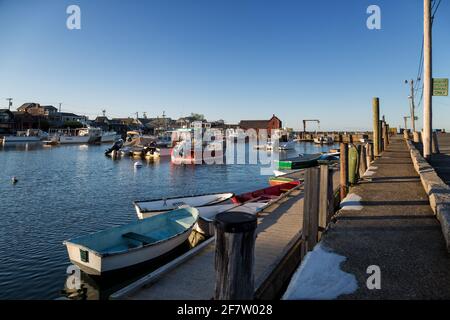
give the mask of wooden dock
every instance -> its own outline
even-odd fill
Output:
[[[280,290],[290,278],[300,260],[300,252],[299,248],[303,218],[303,188],[297,188],[289,193],[284,197],[261,212],[258,219],[257,236],[255,247],[255,266],[254,270],[256,299],[271,299],[279,297]],[[192,300],[208,300],[213,298],[214,294],[215,273],[214,264],[215,245],[214,240],[210,241],[203,246],[193,256],[170,268],[165,272],[160,272],[156,278],[151,275],[146,279],[152,279],[148,285],[145,281],[140,281],[113,294],[110,299],[164,300],[169,299]],[[338,182],[338,175],[334,174],[335,186]]]

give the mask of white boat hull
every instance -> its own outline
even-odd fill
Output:
[[[66,243],[67,248],[70,261],[86,273],[93,275],[101,275],[105,273],[126,268],[135,265],[152,260],[174,249],[187,240],[193,228],[192,226],[188,231],[177,237],[153,246],[146,247],[121,254],[108,256],[102,256],[93,251],[88,250],[89,252],[89,262],[82,261],[80,255],[80,249],[86,250],[86,248],[70,243]]]
[[[80,144],[89,143],[90,139],[90,137],[88,136],[60,136],[59,141],[60,144]]]
[[[235,195],[232,193],[219,193],[217,194],[211,194],[194,196],[171,198],[163,200],[139,201],[135,201],[134,204],[138,218],[141,219],[145,219],[159,214],[167,211],[176,209],[182,206],[189,206],[197,208],[206,206],[215,205],[223,202],[231,198]]]
[[[117,141],[121,136],[117,134],[113,135],[102,135],[101,139],[101,143],[109,143]]]
[[[39,142],[41,141],[40,137],[34,136],[5,136],[3,139],[3,144],[23,143]]]

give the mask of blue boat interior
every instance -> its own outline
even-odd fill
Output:
[[[114,254],[125,252],[131,249],[153,244],[170,238],[182,233],[191,227],[196,222],[198,214],[197,210],[193,208],[183,208],[163,213],[122,226],[117,227],[69,240],[72,243],[81,245],[103,255]]]

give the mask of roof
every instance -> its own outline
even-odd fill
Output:
[[[105,116],[97,116],[95,120],[95,122],[107,122],[110,120]]]
[[[71,113],[62,112],[58,114],[62,116],[78,117],[82,118],[84,116],[82,116],[72,113]]]
[[[24,111],[31,107],[39,107],[39,104],[37,103],[25,103],[23,104],[16,110],[20,111]]]
[[[257,129],[267,129],[269,125],[269,121],[271,120],[241,120],[239,124],[240,127],[250,129],[250,128]]]
[[[59,110],[57,108],[51,105],[47,105],[43,106],[40,106],[46,110],[50,109],[55,110]]]

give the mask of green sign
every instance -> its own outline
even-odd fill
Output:
[[[434,78],[433,81],[433,96],[448,96],[448,88],[449,82],[448,78]]]

